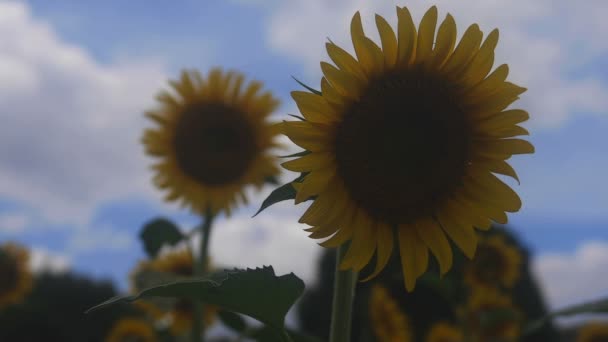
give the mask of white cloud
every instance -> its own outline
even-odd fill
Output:
[[[300,207],[293,208],[293,202],[272,206],[254,219],[244,215],[217,222],[213,229],[210,248],[210,254],[213,259],[213,263],[217,265],[255,268],[264,265],[272,265],[276,273],[280,275],[293,272],[308,284],[314,280],[318,258],[322,249],[315,241],[307,237],[307,233],[302,230],[308,227],[298,223]]]
[[[608,242],[591,241],[581,245],[577,250],[570,254],[560,253],[549,253],[538,255],[533,261],[532,270],[537,276],[545,295],[552,309],[557,309],[568,305],[577,304],[587,300],[591,300],[608,295],[608,272]]]
[[[534,125],[553,126],[562,122],[575,111],[603,114],[608,113],[608,99],[602,95],[608,91],[608,85],[595,75],[585,75],[575,78],[568,75],[593,59],[608,54],[608,30],[605,18],[608,14],[608,7],[603,0],[596,0],[581,2],[540,0],[536,1],[460,1],[440,0],[436,2],[443,17],[447,11],[454,15],[461,34],[468,24],[478,23],[485,33],[498,26],[501,33],[501,41],[497,50],[496,63],[509,63],[511,72],[510,79],[527,87],[529,91],[524,96],[520,105],[531,111]],[[284,2],[275,10],[267,27],[269,45],[284,54],[304,63],[310,72],[308,76],[316,84],[320,74],[319,61],[328,59],[324,49],[326,37],[351,51],[349,36],[349,22],[355,11],[360,10],[366,32],[377,38],[373,15],[374,11],[386,17],[391,23],[396,24],[395,4],[388,2],[369,2],[358,0],[331,2],[320,0],[295,0]],[[419,2],[408,5],[417,21],[423,13],[431,4]]]
[[[34,246],[29,248],[30,254],[30,267],[33,272],[37,273],[41,272],[46,271],[57,273],[65,272],[69,270],[71,266],[71,261],[68,256],[51,252],[45,248],[39,247]]]
[[[152,191],[146,166],[149,162],[143,155],[139,140],[144,122],[142,111],[153,105],[153,96],[163,84],[165,77],[162,66],[142,60],[105,65],[98,64],[86,51],[61,40],[52,28],[32,16],[26,4],[21,2],[0,2],[0,118],[2,122],[0,129],[0,196],[19,201],[36,210],[40,210],[45,218],[55,222],[86,223],[94,208],[101,202],[135,194],[146,195]]]
[[[22,213],[9,212],[0,214],[0,233],[7,234],[19,234],[24,232],[26,228],[30,221],[29,216]]]

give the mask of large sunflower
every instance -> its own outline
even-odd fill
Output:
[[[32,289],[32,275],[29,269],[29,252],[25,248],[13,243],[5,243],[0,246],[0,309],[6,306],[17,303]]]
[[[582,327],[579,332],[576,341],[579,342],[601,342],[608,341],[608,322],[591,322]]]
[[[369,314],[372,328],[376,337],[379,342],[406,342],[412,340],[410,326],[407,317],[399,308],[398,304],[390,295],[387,289],[380,285],[374,285],[371,290],[369,302]]]
[[[193,301],[186,299],[179,299],[169,302],[162,300],[158,302],[151,300],[141,300],[137,302],[138,307],[147,313],[154,319],[169,322],[171,331],[176,334],[183,334],[191,329],[194,314],[193,309]],[[190,251],[186,250],[169,253],[151,261],[142,262],[135,271],[133,278],[132,291],[138,292],[144,289],[138,287],[135,280],[138,272],[150,270],[171,276],[178,278],[185,278],[193,276],[193,260]],[[205,325],[209,326],[214,322],[217,310],[215,306],[205,305],[205,310],[203,318]]]
[[[456,46],[456,25],[449,13],[436,32],[437,9],[433,6],[423,17],[417,31],[407,8],[397,8],[398,23],[397,35],[383,17],[376,15],[376,23],[381,37],[381,48],[365,36],[359,13],[355,14],[350,25],[356,58],[331,42],[325,45],[334,65],[322,62],[321,93],[294,91],[292,95],[305,120],[285,122],[282,126],[285,134],[295,143],[311,153],[283,164],[286,169],[306,174],[303,181],[295,186],[297,190],[296,203],[313,198],[313,202],[299,221],[311,225],[312,238],[331,237],[321,245],[334,248],[352,239],[340,268],[361,270],[377,251],[375,275],[384,268],[392,252],[394,239],[398,239],[406,289],[412,290],[418,277],[427,270],[429,249],[437,257],[442,275],[451,268],[453,255],[447,236],[469,257],[474,257],[477,240],[474,228],[489,229],[492,221],[507,223],[506,212],[517,212],[522,205],[518,195],[494,174],[518,177],[506,160],[515,154],[532,153],[534,149],[529,142],[512,138],[528,132],[517,124],[528,119],[528,113],[522,110],[506,109],[525,89],[506,81],[508,67],[502,64],[491,73],[498,36],[498,30],[492,31],[482,43],[482,33],[477,24],[469,26]]]
[[[156,333],[150,324],[142,319],[130,318],[123,318],[116,323],[108,335],[105,341],[108,342],[156,342],[157,338]]]
[[[465,281],[474,288],[482,286],[490,287],[503,286],[511,289],[519,277],[522,260],[519,252],[515,247],[506,243],[504,237],[495,235],[481,240],[475,258],[466,265],[465,271]]]
[[[170,81],[177,94],[162,92],[156,97],[161,104],[158,109],[147,112],[146,116],[158,124],[158,128],[145,130],[143,138],[147,153],[161,160],[152,166],[156,173],[153,181],[158,187],[168,190],[166,201],[179,200],[183,206],[187,206],[197,213],[224,211],[229,214],[232,207],[240,200],[247,201],[243,192],[245,185],[260,186],[278,171],[273,159],[268,152],[275,144],[276,128],[265,120],[278,105],[278,101],[268,92],[260,93],[262,83],[254,81],[244,85],[244,76],[236,72],[223,72],[219,69],[212,69],[205,80],[197,71],[182,72],[180,81]]]
[[[443,322],[433,324],[426,338],[425,342],[464,342],[464,337],[462,331],[454,325]]]

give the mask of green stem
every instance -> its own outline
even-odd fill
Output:
[[[200,228],[201,240],[200,250],[198,256],[194,261],[194,276],[199,277],[204,276],[208,270],[208,249],[212,225],[214,217],[210,210],[207,210]],[[192,338],[192,342],[199,342],[204,341],[205,326],[204,323],[204,307],[202,303],[198,302],[194,302],[193,305]]]
[[[329,342],[350,342],[353,300],[355,295],[355,287],[357,280],[357,272],[350,270],[342,271],[338,268],[348,248],[347,244],[342,244],[337,250],[334,287],[333,302],[330,335]]]

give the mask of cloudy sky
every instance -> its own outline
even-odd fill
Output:
[[[29,1],[0,1],[0,191],[0,240],[22,241],[36,252],[36,267],[70,268],[102,278],[111,278],[123,285],[129,270],[144,255],[136,236],[143,223],[159,214],[170,217],[185,227],[196,225],[197,219],[161,201],[161,194],[150,185],[147,160],[138,141],[145,123],[141,112],[154,105],[153,95],[183,67],[204,70],[216,65],[243,70],[251,77],[261,80],[284,101],[276,117],[296,111],[288,93],[298,87],[290,75],[316,86],[320,78],[319,61],[328,59],[322,48],[328,37],[345,48],[349,45],[348,27],[352,14],[360,9],[367,32],[374,32],[374,12],[396,24],[395,5],[409,5],[394,1],[260,0],[154,2],[141,0],[89,2],[33,0]],[[416,21],[431,4],[438,4],[441,17],[453,13],[461,31],[476,21],[485,33],[498,26],[501,35],[496,62],[510,64],[510,80],[529,88],[518,105],[532,114],[528,126],[538,153],[517,158],[512,162],[520,174],[522,185],[513,184],[525,202],[521,212],[511,216],[511,225],[535,254],[534,268],[553,308],[608,293],[608,170],[608,20],[608,4],[603,0],[588,0],[576,3],[568,0],[505,1],[417,1],[411,8]],[[284,203],[250,220],[264,193],[229,220],[220,220],[215,228],[211,251],[217,263],[247,266],[273,264],[281,273],[294,271],[306,280],[314,278],[312,267],[320,250],[295,221],[303,208]]]

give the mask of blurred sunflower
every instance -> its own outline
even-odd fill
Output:
[[[169,322],[172,333],[179,335],[191,330],[193,318],[193,302],[187,299],[167,300],[162,299],[158,301],[150,300],[140,300],[135,302],[138,307],[150,315],[153,319]],[[144,289],[137,286],[135,279],[138,273],[148,270],[161,273],[170,277],[174,280],[193,276],[193,261],[191,253],[187,250],[172,252],[150,261],[142,262],[133,273],[132,280],[132,292],[138,292]],[[203,320],[206,326],[210,326],[215,321],[217,308],[206,304],[203,309],[205,310]]]
[[[123,318],[116,323],[113,327],[105,341],[108,342],[156,342],[157,338],[156,333],[151,325],[147,322],[145,320],[132,318]]]
[[[430,330],[427,336],[426,342],[463,342],[464,338],[462,333],[460,329],[451,324],[441,322],[433,325]]]
[[[480,288],[473,292],[468,300],[466,307],[461,310],[460,314],[468,332],[475,336],[477,341],[517,341],[521,327],[521,314],[519,310],[513,306],[511,299],[495,290],[484,289]]]
[[[399,308],[398,304],[390,295],[386,288],[380,285],[374,285],[371,290],[369,302],[369,315],[373,332],[379,342],[406,342],[412,340],[411,333],[407,317]]]
[[[451,268],[453,255],[447,236],[470,258],[474,256],[477,240],[474,228],[489,229],[492,221],[507,223],[506,212],[517,212],[522,205],[518,195],[493,174],[498,173],[517,178],[515,171],[505,160],[516,154],[532,153],[534,149],[530,143],[513,137],[529,133],[518,124],[528,119],[528,113],[522,110],[505,110],[525,89],[506,81],[508,66],[502,64],[491,73],[499,31],[493,30],[482,43],[482,33],[476,24],[469,26],[456,46],[456,25],[449,13],[436,32],[437,10],[434,6],[425,13],[417,31],[407,8],[397,8],[397,35],[383,17],[376,15],[376,22],[381,40],[381,48],[365,36],[359,13],[354,14],[350,30],[357,59],[331,42],[326,44],[328,54],[336,66],[322,62],[321,94],[297,91],[291,93],[305,121],[284,122],[282,131],[295,143],[311,153],[283,164],[287,170],[306,173],[303,182],[293,184],[297,189],[296,204],[313,197],[314,201],[299,221],[311,225],[312,238],[332,237],[320,244],[327,247],[336,247],[353,240],[340,268],[362,270],[377,249],[376,268],[368,279],[375,276],[384,268],[392,252],[394,238],[398,239],[406,289],[412,290],[418,277],[427,270],[429,248],[438,260],[442,275]]]
[[[580,329],[576,341],[579,342],[599,342],[608,341],[608,323],[604,322],[593,322],[587,324]]]
[[[217,68],[210,71],[206,79],[197,71],[183,71],[180,80],[170,82],[176,93],[161,92],[156,98],[161,104],[158,109],[146,112],[146,116],[159,126],[154,129],[146,129],[142,140],[149,155],[160,158],[152,167],[156,174],[153,180],[158,187],[169,191],[165,200],[172,201],[179,200],[183,206],[189,207],[196,213],[206,213],[209,209],[213,214],[224,210],[228,215],[239,200],[247,201],[243,190],[246,185],[254,185],[259,188],[268,178],[277,174],[278,170],[268,150],[276,146],[274,139],[277,134],[277,128],[265,120],[278,105],[278,101],[268,92],[261,94],[262,83],[254,81],[244,85],[244,75],[234,71],[224,72]]]
[[[32,275],[29,269],[29,251],[23,247],[13,243],[8,242],[0,245],[0,309],[12,304],[20,302],[23,298],[32,288]]]
[[[475,258],[468,263],[465,269],[464,281],[473,287],[485,286],[488,287],[503,286],[508,288],[512,287],[519,277],[522,258],[517,249],[513,246],[508,244],[502,236],[490,236],[480,241]]]

